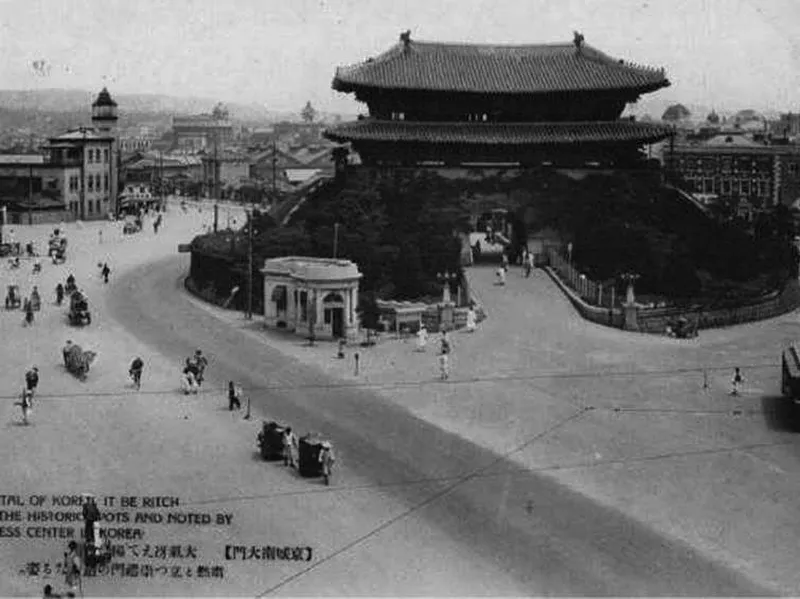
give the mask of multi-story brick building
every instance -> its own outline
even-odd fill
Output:
[[[230,120],[217,118],[212,115],[203,114],[191,116],[174,116],[172,128],[174,139],[174,147],[182,149],[188,149],[196,151],[211,148],[216,144],[222,148],[222,144],[228,143],[234,138],[234,129]]]
[[[791,205],[800,199],[800,147],[785,145],[767,145],[732,143],[695,146],[684,145],[667,148],[664,154],[665,166],[669,172],[677,174],[683,179],[693,192],[708,203],[719,202],[730,202],[739,207],[739,214],[746,217],[752,212],[773,207],[779,204]]]
[[[66,207],[79,200],[80,167],[55,164],[47,161],[43,155],[33,155],[0,155],[0,202],[9,209],[11,222],[25,222],[31,224],[42,222],[57,222],[69,217]]]
[[[115,132],[117,120],[117,105],[105,87],[92,105],[92,127],[81,127],[49,139],[43,156],[25,155],[0,157],[0,181],[8,191],[13,188],[16,195],[22,194],[30,200],[38,193],[61,202],[68,219],[94,219],[107,218],[109,213],[116,214],[116,205],[118,185],[118,147]]]

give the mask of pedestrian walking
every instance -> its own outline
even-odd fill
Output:
[[[33,311],[39,311],[41,308],[41,298],[38,290],[38,286],[34,285],[32,289],[30,298],[31,300],[31,306]]]
[[[441,380],[447,380],[449,377],[449,357],[447,353],[441,352],[439,358],[440,376]]]
[[[56,304],[61,307],[63,300],[65,291],[64,290],[64,286],[60,283],[58,283],[55,290],[56,294]]]
[[[69,589],[68,596],[74,598],[82,584],[81,578],[82,566],[77,544],[76,541],[70,541],[68,545],[68,552],[64,552],[64,564],[65,580],[66,584]]]
[[[107,263],[104,263],[103,266],[101,273],[106,284],[108,283],[109,276],[111,271]]]
[[[332,473],[332,469],[335,459],[330,442],[324,441],[321,446],[321,449],[319,455],[319,463],[321,464],[324,481],[326,485],[330,485]]]
[[[22,415],[22,420],[23,424],[27,426],[29,423],[29,419],[32,414],[32,406],[33,396],[32,392],[25,387],[22,392],[20,401],[15,403],[21,407]]]
[[[732,379],[732,389],[730,394],[733,396],[737,396],[740,395],[741,387],[743,386],[744,380],[743,376],[739,367],[735,367],[734,373]]]
[[[476,331],[477,316],[473,305],[469,305],[466,315],[466,332],[472,333]]]
[[[497,281],[496,285],[503,286],[505,285],[506,272],[505,268],[501,267],[496,271]]]
[[[100,230],[99,228],[98,233],[99,244],[103,245],[103,232],[101,228]]]
[[[32,326],[34,322],[34,314],[33,305],[30,299],[26,297],[24,304],[25,317],[23,322],[23,326]]]
[[[525,277],[528,278],[530,277],[534,263],[534,258],[533,253],[527,252],[525,259],[524,270],[525,268]]]
[[[451,344],[450,339],[446,331],[442,331],[442,335],[440,341],[440,353],[445,354],[449,354],[451,351]]]
[[[84,521],[84,539],[87,544],[91,544],[94,547],[98,547],[100,539],[95,538],[95,523],[102,519],[94,497],[90,495],[86,495],[82,510],[82,513]]]
[[[237,410],[241,408],[241,388],[236,385],[233,381],[229,381],[228,389],[229,407],[229,411]]]
[[[38,366],[34,366],[29,370],[25,374],[26,389],[30,391],[34,395],[39,383]]]
[[[286,427],[282,440],[283,446],[284,465],[290,467],[297,468],[297,461],[296,457],[298,448],[298,440],[291,427]]]
[[[507,272],[509,267],[509,260],[508,255],[505,250],[502,254],[502,266],[503,270]]]
[[[198,394],[199,386],[196,379],[194,374],[188,366],[183,370],[181,382],[183,391],[185,395],[194,394]]]
[[[419,330],[417,333],[417,351],[421,352],[425,352],[427,343],[428,335],[427,328],[423,325],[421,325]]]
[[[132,362],[129,371],[129,375],[132,379],[135,387],[139,391],[141,387],[141,378],[143,371],[144,362],[140,357],[136,357]]]

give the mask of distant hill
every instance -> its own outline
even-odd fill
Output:
[[[55,113],[78,112],[89,113],[90,106],[98,93],[83,90],[49,89],[41,90],[0,90],[0,109]],[[116,94],[112,92],[112,96],[118,103],[121,116],[125,113],[164,115],[209,113],[217,103],[217,100],[197,97],[181,97],[153,94]],[[257,104],[225,103],[232,118],[237,120],[262,122],[298,117],[290,113],[271,111],[265,107]]]

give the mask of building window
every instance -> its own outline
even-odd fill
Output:
[[[761,197],[767,197],[769,194],[769,189],[767,181],[762,180],[758,182],[758,195]]]
[[[92,149],[88,149],[87,152],[87,161],[88,163],[92,163],[93,159],[93,151]]]
[[[101,188],[101,178],[100,174],[96,174],[95,177],[95,185],[97,190],[99,191]]]
[[[101,202],[98,198],[98,200],[96,200],[96,211],[99,215],[101,212]]]
[[[107,191],[109,190],[109,178],[108,174],[104,174],[104,190]]]
[[[703,180],[703,193],[709,194],[713,193],[713,179],[707,178]]]
[[[108,163],[109,161],[109,151],[110,150],[106,149],[104,151],[104,163]]]
[[[730,195],[731,193],[731,180],[729,179],[723,179],[722,182],[721,189],[721,193],[724,195]]]
[[[94,177],[91,175],[89,175],[88,178],[88,189],[90,192],[93,191],[94,187]]]
[[[332,309],[328,308],[327,307],[324,311],[324,324],[329,325],[331,324],[332,320]]]
[[[749,195],[750,193],[750,181],[744,180],[742,180],[740,186],[741,184],[741,195]]]
[[[87,202],[88,214],[93,214],[93,203],[90,201]]]
[[[788,168],[789,172],[790,175],[795,176],[796,176],[798,171],[798,167],[797,163],[790,163]]]

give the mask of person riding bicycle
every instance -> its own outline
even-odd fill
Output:
[[[141,377],[144,365],[142,360],[140,357],[136,357],[131,364],[129,374],[133,380],[135,385],[137,389],[140,389],[141,383]]]

